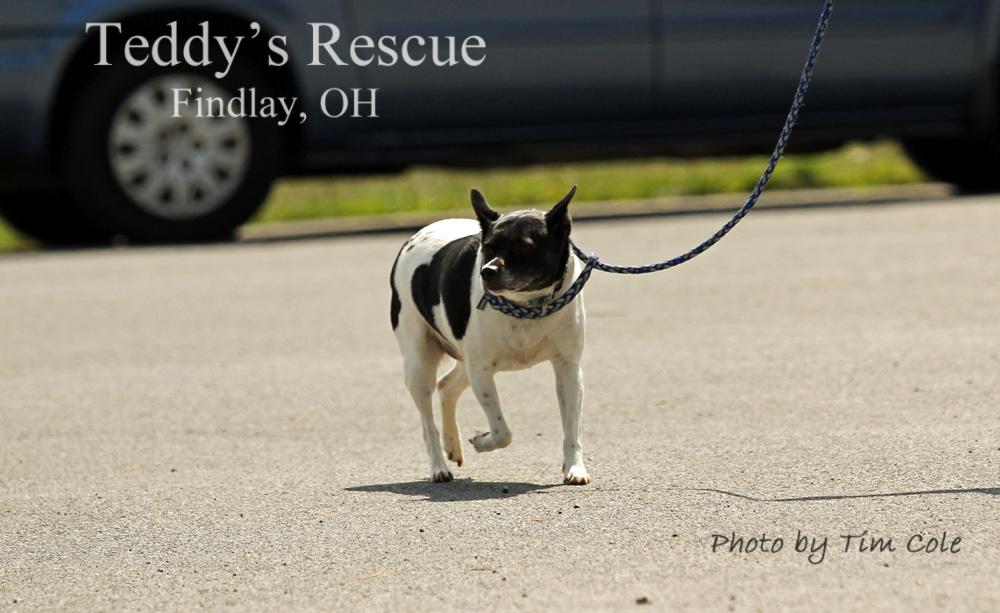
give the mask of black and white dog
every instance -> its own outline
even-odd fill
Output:
[[[450,218],[425,227],[404,244],[390,272],[391,298],[391,321],[404,361],[405,383],[420,413],[432,480],[438,483],[453,480],[444,455],[461,467],[463,456],[456,416],[457,401],[464,389],[470,385],[488,420],[488,430],[469,439],[478,453],[508,447],[513,437],[502,413],[494,378],[496,372],[524,369],[548,360],[554,367],[563,431],[564,484],[586,484],[591,482],[582,456],[581,429],[582,375],[580,365],[585,333],[585,316],[582,294],[564,309],[538,320],[518,320],[491,309],[476,309],[485,290],[522,305],[541,306],[565,291],[583,270],[583,263],[571,252],[569,240],[571,225],[568,208],[576,186],[547,213],[531,210],[501,215],[492,209],[479,191],[471,191],[472,205],[478,220]],[[438,365],[446,353],[457,362],[436,384],[440,396],[443,427],[441,439],[433,418],[432,401]]]

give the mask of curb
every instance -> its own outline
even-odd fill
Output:
[[[357,235],[411,232],[432,222],[449,217],[472,217],[468,208],[459,208],[454,210],[369,216],[330,218],[311,220],[254,224],[242,227],[237,238],[241,242],[263,242],[314,239]],[[913,185],[864,188],[843,188],[770,191],[762,198],[756,209],[791,209],[888,204],[906,202],[936,200],[954,196],[955,190],[949,185],[941,182]],[[579,202],[573,205],[573,222],[603,221],[660,216],[715,214],[734,212],[745,200],[746,194],[715,194],[703,196],[691,196],[636,200]]]

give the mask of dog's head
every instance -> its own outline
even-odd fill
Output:
[[[570,254],[569,243],[571,224],[568,207],[577,189],[574,185],[566,196],[547,212],[532,210],[501,214],[493,210],[479,191],[471,191],[472,205],[482,229],[482,265],[480,272],[484,287],[492,293],[530,293],[550,289],[563,279]]]

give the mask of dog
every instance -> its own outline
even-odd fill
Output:
[[[433,482],[448,482],[453,478],[445,457],[462,467],[463,453],[456,416],[457,401],[464,390],[470,386],[486,416],[488,428],[468,440],[477,452],[493,451],[511,445],[512,435],[502,411],[494,380],[496,372],[526,369],[546,360],[553,365],[563,432],[563,483],[577,485],[591,483],[584,461],[581,440],[582,371],[580,366],[586,325],[582,293],[560,311],[536,320],[516,319],[492,309],[476,309],[486,290],[519,305],[541,307],[565,292],[585,267],[570,247],[571,220],[568,208],[576,190],[575,186],[547,212],[530,210],[501,214],[492,209],[479,190],[471,190],[471,200],[476,219],[446,219],[424,227],[404,243],[392,266],[390,320],[403,358],[405,384],[419,412]],[[435,386],[440,397],[443,437],[438,434],[431,405]],[[446,354],[456,361],[450,370],[436,382],[438,366]]]

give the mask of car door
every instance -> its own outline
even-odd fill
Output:
[[[478,67],[459,66],[443,68],[427,64],[420,66],[368,67],[358,72],[365,87],[378,87],[381,129],[415,129],[426,130],[492,126],[528,130],[540,124],[572,124],[649,116],[652,106],[652,58],[651,5],[648,0],[620,0],[614,3],[600,0],[513,0],[504,2],[429,0],[417,3],[407,0],[386,0],[378,2],[353,1],[354,32],[377,38],[384,35],[456,36],[459,40],[474,34],[486,40],[486,60]],[[489,133],[480,133],[480,138],[493,138]]]
[[[790,102],[822,5],[822,0],[702,0],[696,3],[682,0],[657,0],[657,76],[656,95],[662,115],[672,117],[711,117],[733,122],[745,116],[783,113]],[[807,122],[823,112],[852,112],[855,119],[891,110],[897,118],[904,108],[912,117],[959,104],[968,97],[976,42],[974,32],[983,7],[982,0],[882,0],[876,1],[838,1],[810,96]]]

